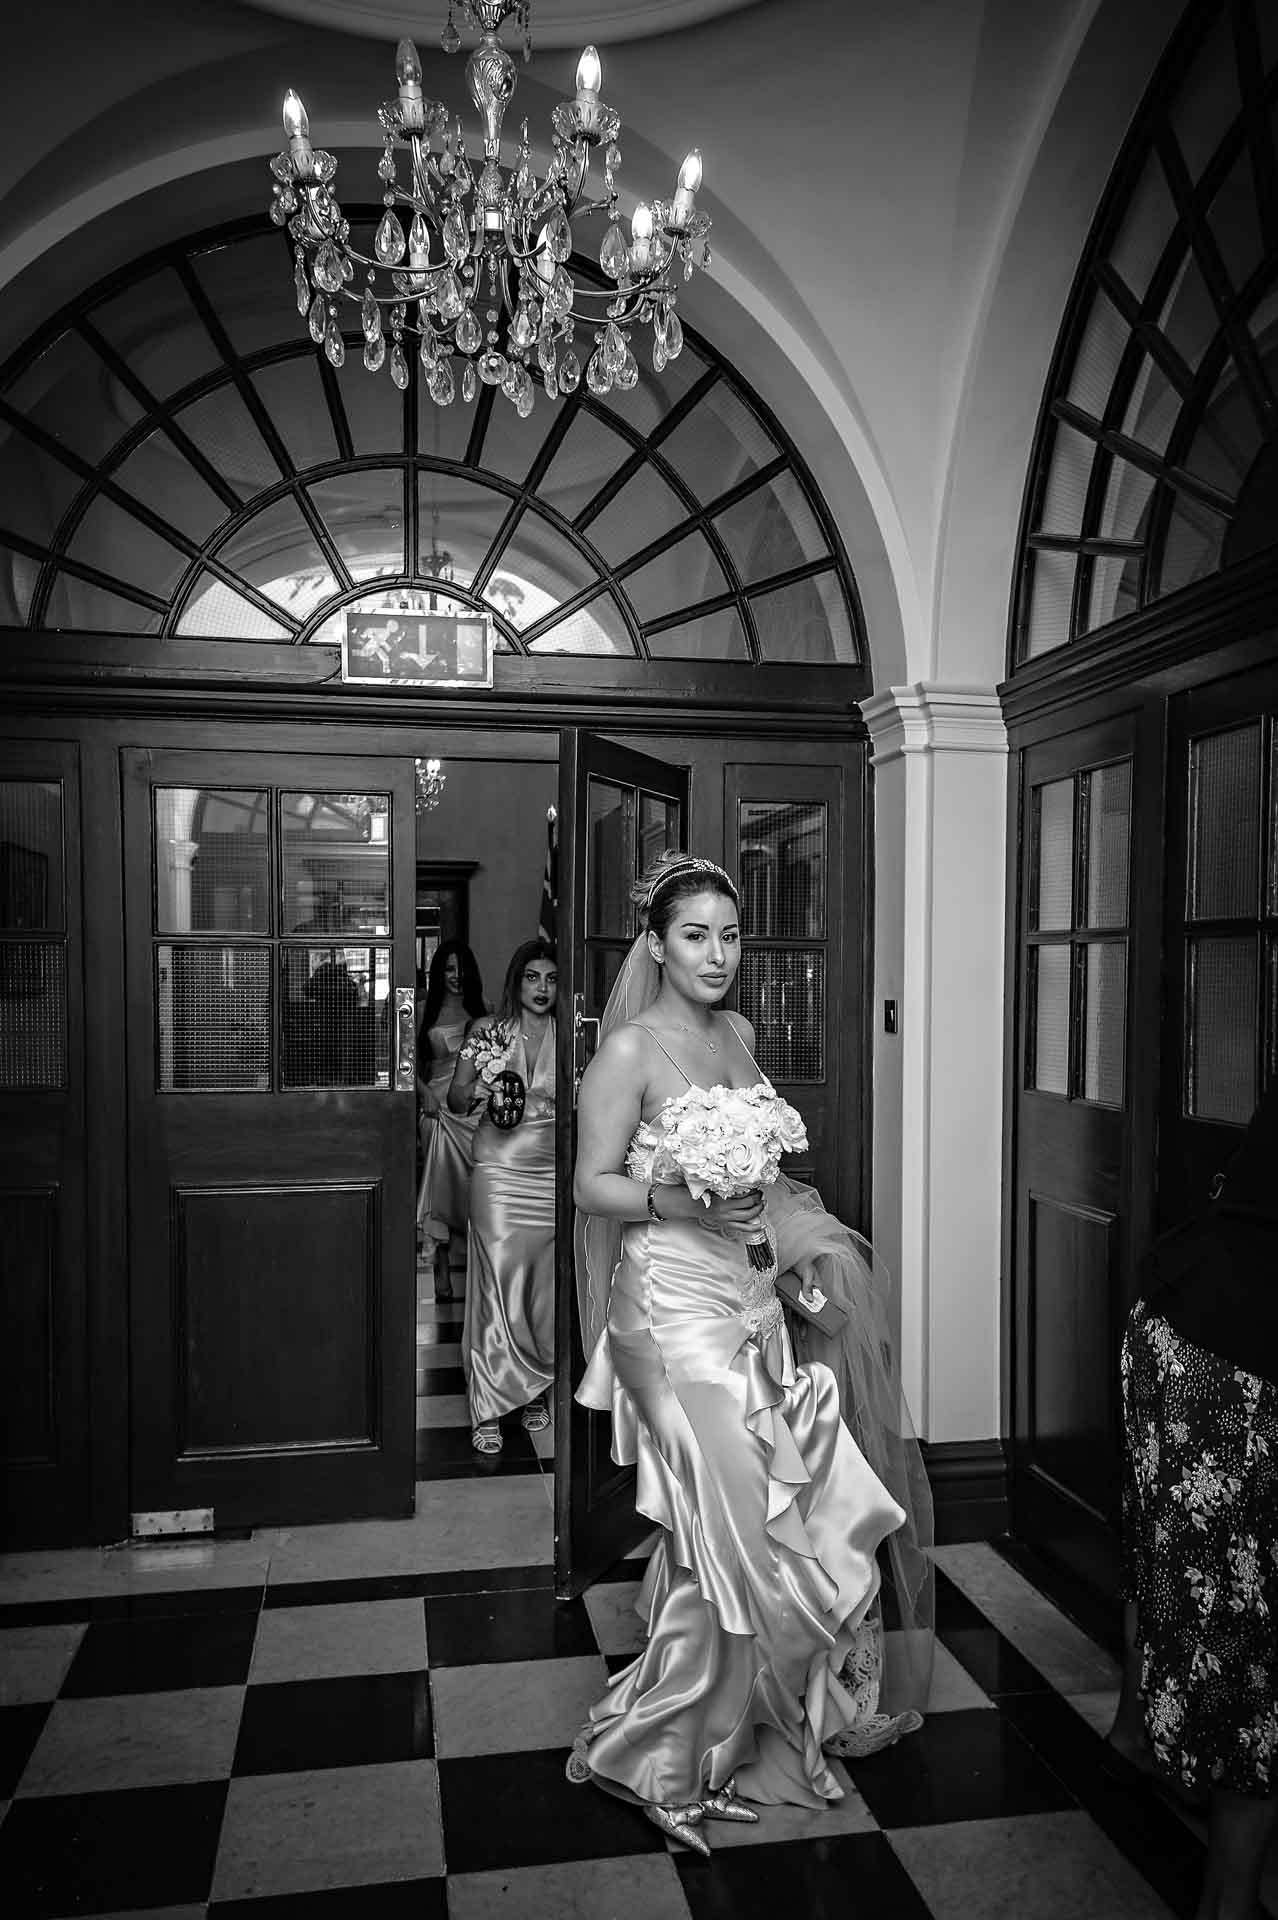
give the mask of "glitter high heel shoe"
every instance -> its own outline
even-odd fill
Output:
[[[699,1801],[682,1805],[644,1805],[645,1816],[668,1836],[706,1857],[710,1857],[710,1848],[704,1837],[694,1829],[705,1817],[705,1809]]]
[[[733,1776],[721,1788],[702,1798],[701,1805],[706,1818],[746,1824],[758,1824],[760,1815],[735,1795],[735,1780]]]

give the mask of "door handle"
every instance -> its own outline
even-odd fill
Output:
[[[574,1017],[573,1021],[574,1051],[573,1100],[575,1106],[581,1082],[586,1067],[598,1048],[600,1040],[600,1019],[584,1014],[584,995],[578,992],[574,997]]]
[[[396,988],[394,993],[395,1035],[395,1047],[394,1090],[404,1092],[415,1092],[416,1077],[415,989],[411,987]]]

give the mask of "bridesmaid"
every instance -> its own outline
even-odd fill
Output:
[[[458,1055],[469,1028],[488,1013],[478,965],[471,949],[460,940],[443,941],[432,956],[419,1026],[417,1083],[423,1147],[422,1173],[418,1193],[417,1217],[423,1243],[435,1243],[435,1299],[452,1298],[449,1270],[449,1242],[452,1234],[466,1232],[473,1140],[477,1117],[450,1113],[446,1101]]]
[[[474,1451],[493,1457],[501,1451],[500,1416],[519,1407],[523,1426],[530,1433],[546,1429],[550,1418],[544,1397],[554,1371],[555,1083],[556,1055],[554,1010],[557,978],[554,948],[536,939],[517,948],[508,968],[497,1020],[476,1025],[462,1048],[447,1096],[448,1108],[456,1114],[486,1102],[475,1136],[469,1213],[466,1309],[461,1341]],[[506,1054],[501,1080],[492,1089],[478,1076],[489,1042]]]

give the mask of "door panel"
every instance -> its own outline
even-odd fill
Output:
[[[13,741],[0,748],[5,773],[0,782],[0,1172],[0,1267],[5,1335],[0,1347],[0,1433],[3,1437],[4,1537],[8,1544],[60,1543],[83,1537],[89,1523],[85,1255],[83,1042],[78,763],[74,746]]]
[[[637,931],[637,917],[628,896],[633,881],[662,849],[683,845],[689,790],[689,772],[600,737],[566,729],[561,736],[560,779],[559,959],[560,1057],[557,1147],[557,1315],[555,1547],[557,1592],[563,1597],[579,1592],[641,1539],[650,1525],[634,1506],[634,1471],[611,1461],[611,1420],[581,1408],[572,1397],[584,1369],[574,1255],[572,1180],[576,1149],[574,1088],[597,1039],[597,1026],[622,960]]]
[[[412,762],[371,758],[129,751],[123,756],[131,1146],[132,1510],[137,1514],[212,1509],[217,1527],[411,1512],[414,1481],[414,1078],[397,1087],[398,1033],[394,989],[412,985],[415,849]]]

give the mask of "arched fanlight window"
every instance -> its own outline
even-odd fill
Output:
[[[1080,638],[1278,541],[1278,10],[1263,0],[1195,0],[1186,13],[1144,99],[1092,229],[1064,321],[1042,410],[1025,500],[1011,651],[1013,667]]]
[[[255,221],[153,256],[94,289],[42,331],[0,374],[0,624],[228,639],[307,642],[337,638],[347,608],[481,608],[495,616],[501,648],[518,652],[731,660],[862,662],[866,656],[857,591],[837,532],[815,485],[767,407],[695,335],[659,377],[646,370],[633,392],[538,401],[526,421],[493,389],[440,410],[427,396],[417,367],[405,393],[362,367],[357,335],[337,371],[315,347],[292,306],[277,233]]]

